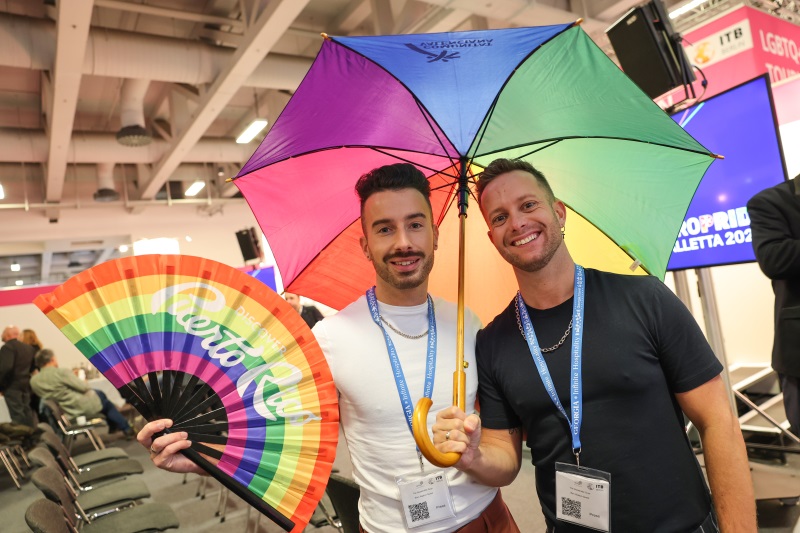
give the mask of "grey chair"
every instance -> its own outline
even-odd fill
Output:
[[[78,467],[61,441],[52,434],[45,433],[40,437],[56,458],[62,468],[76,485],[85,486],[102,480],[143,473],[143,467],[139,462],[133,459],[121,459],[88,465],[82,468]]]
[[[77,533],[77,529],[61,507],[57,504],[47,499],[40,499],[33,502],[27,509],[25,513],[25,521],[33,533]]]
[[[67,487],[73,496],[77,498],[77,502],[86,512],[90,517],[98,510],[110,506],[123,505],[141,500],[151,495],[148,487],[140,477],[121,478],[96,486],[76,487],[69,483],[69,479],[54,457],[46,447],[38,447],[30,452],[30,458],[37,466],[53,468],[58,471],[67,483]]]
[[[111,460],[124,459],[130,459],[129,455],[120,448],[113,447],[92,451],[74,455],[70,454],[77,467],[80,468]],[[61,442],[58,436],[51,426],[45,423],[40,423],[39,426],[43,431],[40,439],[52,446],[55,441]]]
[[[25,475],[20,466],[14,454],[15,449],[11,446],[5,445],[0,445],[0,460],[10,476],[17,489],[21,490],[20,480],[24,479]]]
[[[83,424],[78,424],[77,421],[69,418],[57,402],[53,400],[42,400],[43,407],[50,411],[60,430],[64,436],[64,443],[69,451],[75,438],[82,435],[88,438],[96,450],[104,449],[105,445],[102,440],[97,434],[95,430],[107,425],[103,418],[94,418]]]
[[[84,525],[78,529],[83,533],[134,533],[150,531],[161,531],[180,526],[176,515],[168,505],[157,503],[150,503],[127,508],[114,507],[102,513],[95,514],[93,518],[88,517],[67,488],[65,481],[58,470],[48,467],[39,468],[33,475],[32,478],[37,487],[41,490],[46,498],[62,507],[70,521],[77,526]]]

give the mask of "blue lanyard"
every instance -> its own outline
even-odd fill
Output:
[[[413,435],[412,420],[414,408],[398,355],[392,340],[381,322],[374,286],[366,292],[369,309],[373,320],[383,333],[395,380],[397,389],[409,429]],[[429,294],[427,298],[428,330],[428,343],[426,367],[424,386],[424,397],[431,399],[435,375],[436,351],[436,322],[431,298]]]
[[[561,403],[550,375],[548,367],[544,359],[522,296],[517,292],[517,303],[526,341],[542,381],[552,401],[568,422],[571,432],[573,452],[578,460],[581,449],[580,434],[582,419],[582,380],[581,369],[583,328],[585,293],[585,282],[584,267],[575,264],[574,293],[572,324],[572,343],[570,377],[571,418],[566,412]]]

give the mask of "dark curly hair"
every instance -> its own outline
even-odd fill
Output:
[[[355,189],[360,201],[362,216],[365,203],[369,197],[375,193],[390,190],[398,190],[410,188],[418,191],[422,194],[432,212],[430,199],[431,191],[429,181],[421,171],[413,165],[408,163],[398,163],[379,167],[361,176],[355,185]]]

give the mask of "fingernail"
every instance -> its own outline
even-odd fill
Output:
[[[184,432],[181,433],[181,438],[184,439],[188,439],[188,433]]]

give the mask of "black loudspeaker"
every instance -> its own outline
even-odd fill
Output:
[[[262,259],[262,252],[257,233],[253,227],[235,232],[236,236],[245,262],[256,259]]]
[[[681,60],[685,66],[687,83],[693,81],[694,77],[682,47],[673,38],[674,33],[666,13],[660,0],[655,0],[632,9],[610,28],[606,32],[623,70],[650,98],[655,98],[685,83],[681,67]]]

